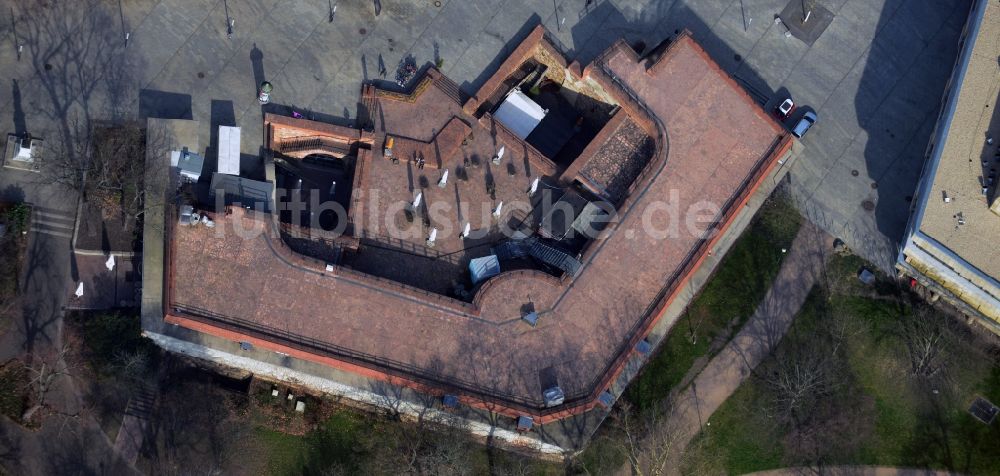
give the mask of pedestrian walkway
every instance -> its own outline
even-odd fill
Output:
[[[143,384],[136,392],[128,402],[123,420],[113,446],[121,457],[130,464],[134,465],[137,460],[144,441],[145,434],[155,401],[155,391]]]
[[[677,396],[671,413],[663,423],[676,432],[669,472],[679,475],[681,456],[688,444],[708,421],[710,417],[741,384],[756,366],[767,357],[786,332],[813,287],[821,278],[825,262],[832,247],[832,238],[814,225],[807,222],[802,227],[792,244],[770,289],[757,309],[740,331],[719,354],[714,357],[688,387]]]
[[[957,474],[952,472],[923,469],[902,468],[879,466],[832,466],[834,467],[811,468],[787,468],[750,473],[746,476],[793,476],[821,474],[831,476],[948,476]]]
[[[72,238],[75,221],[75,216],[67,212],[35,206],[32,210],[32,214],[30,231],[36,233],[45,234],[63,238]]]

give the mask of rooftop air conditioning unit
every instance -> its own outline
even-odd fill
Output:
[[[563,392],[559,386],[555,386],[547,389],[543,392],[543,398],[545,402],[546,407],[550,407],[555,406],[562,404],[565,400],[565,396]]]

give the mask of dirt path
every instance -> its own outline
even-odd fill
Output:
[[[822,474],[832,476],[946,476],[958,474],[945,471],[877,466],[834,466],[836,467],[810,468],[787,468],[751,473],[745,476],[798,476]]]
[[[832,238],[809,222],[803,225],[790,248],[772,285],[759,306],[744,326],[719,354],[714,357],[688,387],[677,396],[673,411],[664,423],[677,435],[671,460],[678,463],[685,448],[717,409],[740,385],[749,374],[771,351],[780,341],[813,287],[821,278],[825,261],[832,249]],[[677,464],[669,469],[669,474],[679,474],[681,465]]]

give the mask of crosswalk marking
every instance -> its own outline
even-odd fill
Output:
[[[41,234],[45,234],[65,238],[72,238],[73,231],[75,222],[75,218],[66,213],[53,210],[36,208],[32,212],[32,218],[30,231]]]

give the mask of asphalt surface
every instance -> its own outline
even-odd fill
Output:
[[[328,0],[285,2],[272,0],[206,1],[124,0],[120,2],[65,2],[26,16],[27,7],[14,5],[15,18],[0,45],[0,61],[9,87],[0,88],[0,130],[26,129],[54,139],[73,129],[75,118],[106,119],[158,117],[187,117],[202,120],[202,144],[211,144],[213,126],[232,123],[243,127],[242,152],[257,156],[262,144],[261,108],[256,101],[256,86],[265,79],[274,84],[271,109],[292,107],[330,121],[353,121],[362,79],[380,80],[381,64],[392,81],[398,61],[410,55],[420,65],[442,61],[442,70],[467,92],[473,92],[535,23],[543,22],[572,57],[586,63],[618,38],[652,46],[682,28],[689,28],[718,62],[770,105],[790,94],[799,106],[798,115],[811,108],[819,113],[820,121],[805,137],[806,152],[791,173],[791,182],[806,216],[884,268],[889,267],[908,216],[908,198],[912,196],[969,6],[969,1],[903,0],[825,0],[821,2],[835,17],[812,46],[784,35],[785,27],[772,21],[788,0],[657,1],[517,0],[494,1],[418,0],[386,0],[377,18],[370,2],[341,2],[331,22]],[[227,37],[227,15],[234,27]],[[19,61],[16,45],[23,45]]]

